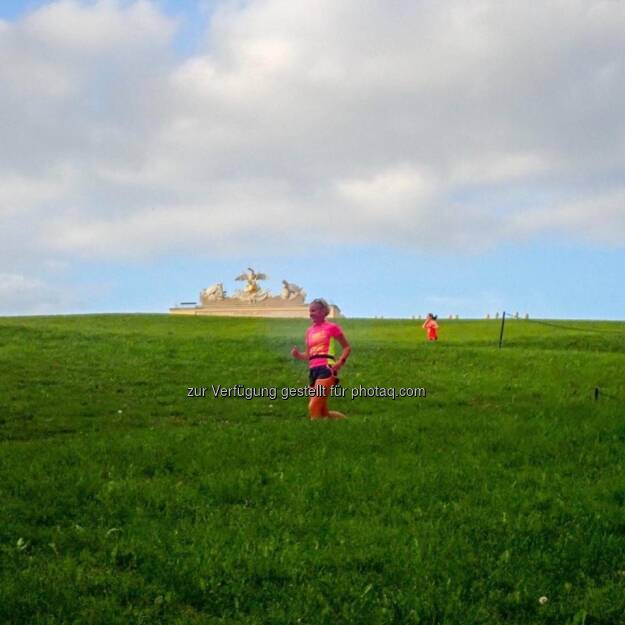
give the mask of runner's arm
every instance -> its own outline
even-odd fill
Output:
[[[298,346],[293,346],[293,347],[291,351],[291,355],[295,358],[299,360],[306,361],[310,360],[309,359],[308,351],[301,352],[297,347]]]
[[[351,352],[351,347],[348,342],[344,335],[341,334],[340,336],[336,337],[336,339],[342,347],[342,353],[340,357],[336,363],[333,368],[335,372],[338,372],[345,363]]]

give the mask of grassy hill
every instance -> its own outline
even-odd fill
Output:
[[[346,397],[331,399],[331,406],[349,415],[345,422],[308,422],[305,398],[281,399],[281,389],[306,387],[305,365],[289,358],[290,346],[302,343],[306,320],[188,318],[153,315],[98,315],[78,317],[0,318],[0,622],[10,624],[268,623],[625,624],[625,419],[625,323],[507,321],[503,348],[498,350],[499,321],[441,321],[440,342],[428,344],[418,321],[346,320],[341,323],[354,351],[341,377]],[[426,398],[350,397],[354,388],[425,388]],[[276,398],[214,398],[212,386],[275,390]],[[187,397],[189,388],[206,389],[204,397]]]

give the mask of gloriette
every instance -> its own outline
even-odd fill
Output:
[[[199,305],[195,302],[182,303],[178,306],[169,309],[170,314],[185,315],[243,316],[258,317],[299,318],[308,318],[309,314],[305,291],[300,287],[285,280],[282,281],[283,286],[279,295],[273,295],[267,290],[261,288],[257,282],[268,279],[265,274],[255,272],[251,267],[248,271],[241,274],[234,280],[247,282],[242,289],[236,291],[233,296],[227,297],[222,283],[217,283],[201,291]],[[328,318],[339,318],[343,317],[338,306],[331,304]]]

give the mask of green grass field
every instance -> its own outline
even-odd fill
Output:
[[[0,621],[3,625],[271,623],[333,624],[625,624],[625,323],[507,321],[504,348],[498,350],[499,321],[441,321],[441,341],[428,345],[418,321],[343,320],[354,353],[341,377],[347,395],[330,403],[350,417],[343,422],[308,422],[305,400],[213,398],[210,385],[281,388],[306,386],[305,364],[289,358],[290,346],[302,343],[307,320],[188,318],[152,315],[0,318]],[[350,398],[350,389],[357,387],[424,387],[426,398]],[[207,397],[187,398],[187,387],[207,387]]]

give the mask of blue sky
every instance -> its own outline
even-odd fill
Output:
[[[270,275],[266,286],[277,294],[282,278],[301,285],[311,297],[323,296],[339,305],[347,316],[408,317],[428,312],[478,318],[504,310],[534,317],[624,319],[622,276],[625,258],[625,9],[622,3],[552,1],[529,9],[515,2],[370,3],[294,0],[224,1],[40,0],[0,4],[0,113],[5,121],[0,135],[0,315],[164,311],[179,301],[196,301],[200,290],[218,281],[234,292],[234,277],[251,266]]]
[[[203,40],[207,24],[213,11],[217,4],[216,0],[208,0],[201,2],[194,0],[158,0],[152,3],[165,14],[178,20],[178,26],[173,44],[178,53],[182,55],[193,53]],[[26,16],[47,5],[53,4],[48,0],[4,0],[0,5],[0,19],[15,21]],[[119,2],[120,6],[132,4],[132,0]]]

